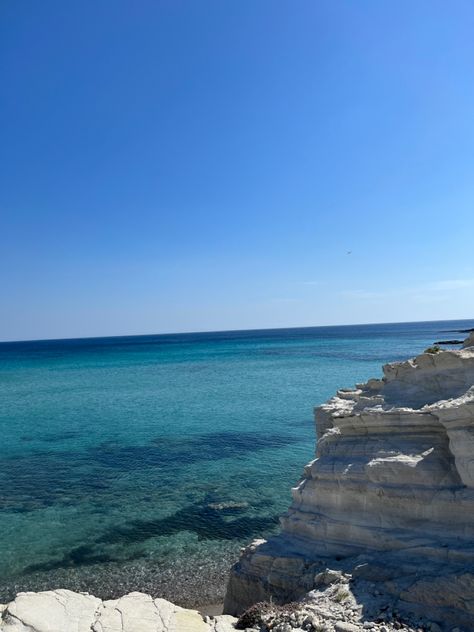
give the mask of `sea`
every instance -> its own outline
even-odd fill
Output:
[[[257,537],[268,537],[278,530],[278,518],[290,505],[290,489],[298,482],[304,465],[315,456],[313,409],[342,388],[382,375],[381,365],[415,356],[438,340],[466,337],[458,331],[474,327],[474,320],[198,333],[0,343],[0,603],[10,600],[18,591],[70,588],[108,599],[136,589],[189,606],[221,601],[230,565],[236,561],[241,548]]]

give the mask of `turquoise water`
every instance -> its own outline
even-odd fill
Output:
[[[422,323],[29,342],[0,344],[0,583],[0,603],[19,589],[65,587],[88,590],[106,598],[130,590],[143,590],[167,596],[186,604],[220,598],[229,564],[234,560],[240,547],[255,537],[268,535],[276,529],[278,516],[289,506],[290,490],[314,452],[313,406],[322,403],[339,388],[381,375],[382,363],[409,358],[439,339],[464,336],[452,332],[474,326],[474,320]]]

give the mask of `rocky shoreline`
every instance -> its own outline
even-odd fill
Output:
[[[386,595],[375,588],[373,583],[362,580],[354,584],[351,574],[327,568],[316,576],[317,587],[300,601],[279,606],[271,602],[258,603],[246,610],[239,618],[229,615],[207,615],[197,610],[184,609],[166,600],[137,592],[130,593],[116,600],[103,601],[87,593],[77,593],[63,589],[54,591],[21,593],[8,605],[0,606],[2,632],[233,632],[240,629],[249,632],[357,632],[368,630],[375,632],[442,632],[443,628],[436,623],[422,616],[408,618],[400,612]],[[465,628],[450,627],[451,632],[469,631],[473,628],[469,626]]]
[[[107,602],[87,594],[65,590],[21,593],[10,603],[0,607],[0,632],[229,632],[236,629],[264,632],[356,632],[360,630],[424,632],[474,632],[474,331],[459,350],[431,349],[407,362],[385,365],[383,380],[371,380],[352,389],[344,389],[316,411],[317,458],[305,467],[303,477],[293,491],[293,504],[281,520],[281,533],[267,540],[258,540],[246,547],[231,571],[224,607],[225,615],[209,616],[142,593],[132,593]],[[205,570],[196,580],[206,586]]]
[[[383,380],[371,380],[352,389],[344,389],[316,411],[317,458],[306,466],[302,479],[293,490],[293,504],[281,520],[281,533],[267,541],[258,541],[245,549],[238,563],[233,567],[226,597],[225,611],[235,615],[257,600],[272,600],[281,603],[304,598],[315,589],[316,578],[325,568],[338,569],[351,577],[351,583],[364,612],[370,612],[372,592],[377,592],[409,621],[425,617],[448,630],[458,626],[467,631],[474,628],[474,337],[472,331],[461,350],[430,350],[407,362],[385,365]]]

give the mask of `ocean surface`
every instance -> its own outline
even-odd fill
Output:
[[[278,517],[290,503],[290,489],[314,454],[313,407],[325,401],[340,387],[349,387],[370,377],[380,377],[382,363],[407,359],[440,339],[466,337],[456,331],[474,326],[474,320],[395,324],[246,331],[7,343],[0,346],[0,604],[20,590],[62,587],[89,591],[101,597],[116,596],[130,590],[144,590],[190,606],[222,599],[227,572],[242,546],[258,536],[268,536],[277,529]]]

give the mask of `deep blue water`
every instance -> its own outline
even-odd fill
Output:
[[[209,568],[209,577],[218,577],[218,568],[229,565],[241,545],[255,537],[270,534],[289,503],[290,489],[314,452],[313,406],[322,403],[339,388],[381,375],[381,364],[414,356],[438,339],[464,337],[454,331],[474,327],[474,321],[458,321],[210,333],[7,343],[0,344],[0,601],[17,588],[57,585],[86,588],[109,595],[127,589],[162,590],[182,570]]]

